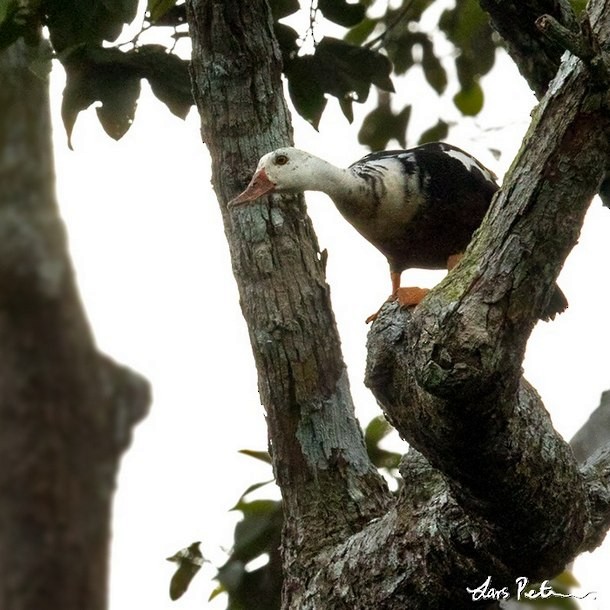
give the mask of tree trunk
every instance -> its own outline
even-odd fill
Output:
[[[148,384],[142,378],[97,352],[76,289],[67,252],[65,234],[56,206],[48,84],[28,70],[28,47],[18,42],[0,55],[0,274],[0,528],[0,610],[103,610],[106,606],[107,569],[110,527],[110,508],[119,456],[129,443],[132,425],[145,415],[149,400]]]
[[[213,155],[213,183],[220,203],[244,316],[247,322],[259,376],[259,391],[266,413],[275,474],[282,491],[286,518],[283,541],[286,576],[284,587],[286,599],[302,586],[304,566],[321,547],[355,532],[386,508],[389,496],[384,483],[368,459],[360,429],[356,420],[325,278],[324,266],[312,225],[305,211],[302,196],[269,200],[234,211],[227,210],[226,202],[244,188],[260,155],[292,141],[289,114],[282,94],[280,53],[273,36],[269,9],[265,0],[192,0],[187,3],[193,50],[192,73],[196,100],[202,119],[202,136]]]
[[[585,64],[573,58],[566,60],[537,111],[525,145],[481,229],[462,262],[414,311],[401,311],[396,304],[386,306],[370,331],[367,382],[398,432],[416,448],[403,461],[401,472],[405,483],[396,499],[390,496],[367,459],[354,416],[317,244],[300,198],[274,196],[251,206],[228,211],[225,203],[245,186],[261,154],[291,142],[280,80],[280,61],[266,1],[188,0],[187,7],[193,45],[192,77],[204,137],[213,158],[213,181],[219,200],[259,376],[259,391],[266,411],[275,470],[285,503],[283,608],[298,610],[466,608],[473,604],[465,588],[479,586],[491,574],[499,587],[514,585],[516,577],[550,578],[581,551],[595,547],[610,523],[609,451],[581,472],[567,444],[556,434],[536,392],[521,377],[521,362],[529,333],[546,304],[563,260],[576,240],[587,205],[599,185],[603,171],[595,159],[608,156],[610,125],[607,104]],[[608,2],[598,1],[591,16],[602,49],[608,38]]]

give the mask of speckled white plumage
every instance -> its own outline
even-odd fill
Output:
[[[445,143],[433,143],[412,149],[371,153],[347,168],[339,168],[307,152],[293,148],[280,148],[261,157],[253,179],[247,190],[232,203],[248,201],[268,192],[287,193],[312,190],[324,192],[331,198],[342,215],[367,239],[387,256],[393,270],[398,271],[410,266],[437,267],[443,264],[443,258],[456,252],[440,252],[432,261],[425,253],[420,261],[409,252],[402,258],[398,250],[408,248],[409,230],[418,228],[410,225],[420,216],[424,222],[420,222],[421,236],[430,227],[437,233],[428,240],[442,239],[442,233],[454,231],[465,237],[455,237],[456,247],[463,249],[481,219],[497,187],[492,173],[468,153]],[[468,217],[468,205],[474,201],[471,217]],[[465,224],[461,217],[462,210],[466,210]],[[447,221],[444,228],[441,216]],[[453,250],[453,243],[446,246]]]

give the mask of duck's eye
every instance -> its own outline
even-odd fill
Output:
[[[281,166],[287,164],[289,159],[287,155],[284,154],[280,154],[275,157],[274,161],[276,165],[280,165]]]

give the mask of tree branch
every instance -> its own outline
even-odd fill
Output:
[[[569,0],[479,0],[482,8],[490,15],[493,26],[506,43],[507,51],[538,98],[542,97],[560,65],[562,55],[565,49],[554,41],[542,35],[536,25],[537,19],[544,14],[550,16],[569,31],[578,30],[577,21],[570,4]]]
[[[367,609],[390,610],[419,610],[427,607],[450,608],[472,608],[472,601],[466,594],[466,586],[478,586],[490,573],[501,581],[508,577],[509,571],[481,545],[483,540],[490,540],[491,530],[487,524],[473,521],[456,502],[443,476],[414,449],[403,458],[400,470],[405,482],[395,505],[381,518],[373,522],[346,541],[323,552],[317,559],[318,569],[308,581],[296,607],[302,610],[316,610],[325,607],[341,610]],[[478,571],[476,557],[486,562],[485,573]],[[482,602],[481,608],[489,607]]]
[[[601,89],[607,89],[608,77],[610,73],[610,60],[607,51],[595,38],[591,25],[598,20],[597,13],[602,10],[603,4],[599,2],[591,3],[582,16],[579,24],[570,4],[569,0],[479,0],[481,7],[488,12],[493,26],[504,39],[509,54],[538,98],[541,99],[559,67],[563,53],[567,49],[586,61]],[[599,190],[599,194],[605,206],[609,206],[610,196],[610,159],[606,159],[606,171]],[[544,30],[547,35],[541,35]]]
[[[386,307],[370,331],[367,380],[387,415],[403,437],[426,456],[444,474],[457,505],[464,510],[465,528],[477,542],[470,577],[479,570],[515,576],[520,573],[536,578],[551,577],[579,552],[588,532],[607,527],[600,510],[588,512],[594,498],[591,483],[582,476],[567,444],[556,434],[537,394],[520,376],[522,356],[529,333],[550,292],[563,259],[575,242],[584,213],[602,175],[594,160],[607,153],[609,126],[607,109],[601,107],[595,93],[588,93],[586,70],[575,61],[567,61],[536,114],[531,133],[483,227],[458,268],[413,312],[399,310],[395,304]],[[469,571],[460,571],[460,548],[451,547],[452,567],[462,578],[461,590],[456,584],[451,604],[455,606]],[[382,526],[387,540],[400,530],[397,520]],[[429,532],[441,529],[443,510],[435,514]],[[448,588],[441,569],[436,565],[435,576]],[[394,556],[410,548],[407,535],[400,551],[394,550]],[[485,522],[493,529],[493,536],[485,537]],[[405,593],[398,587],[392,592],[399,597]],[[411,578],[411,592],[420,580]],[[398,503],[406,515],[413,510]]]
[[[490,211],[460,265],[413,311],[400,311],[396,305],[387,306],[370,331],[367,382],[398,432],[446,476],[453,495],[469,516],[495,524],[498,548],[496,555],[509,569],[548,578],[576,555],[592,521],[589,512],[591,486],[586,487],[570,449],[552,427],[543,406],[535,391],[521,377],[521,362],[529,334],[548,299],[563,261],[576,241],[584,215],[604,173],[597,160],[610,154],[610,118],[607,106],[590,82],[590,74],[577,58],[566,59],[536,112],[524,145]],[[604,2],[595,24],[600,40],[608,40],[610,2]]]
[[[594,51],[583,37],[580,31],[574,31],[567,28],[560,23],[552,15],[541,15],[536,21],[536,25],[541,32],[547,36],[550,40],[561,48],[566,49],[586,62],[594,56]]]

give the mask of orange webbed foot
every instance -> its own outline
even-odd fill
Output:
[[[410,307],[418,305],[431,290],[427,288],[411,287],[406,287],[402,288],[398,288],[393,296],[397,300],[401,307]]]
[[[388,298],[386,302],[396,300],[401,307],[412,307],[418,305],[428,293],[431,290],[427,288],[411,287],[397,288],[394,293]],[[379,315],[380,308],[377,312],[369,316],[366,320],[366,324],[373,322]]]

